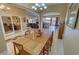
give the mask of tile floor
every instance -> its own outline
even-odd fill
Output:
[[[54,43],[53,41],[51,52],[48,54],[53,55],[64,55],[64,51],[63,42],[63,40],[61,39],[56,38],[58,37],[58,34],[57,33],[59,32],[55,32],[54,35]]]

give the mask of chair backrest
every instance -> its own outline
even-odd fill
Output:
[[[17,53],[17,49],[19,52],[19,53],[23,51],[23,45],[13,42],[14,47],[14,51],[16,55]]]
[[[51,39],[53,42],[53,31],[51,35]]]
[[[17,36],[12,39],[15,40],[19,37],[20,37],[22,36]]]
[[[25,35],[29,35],[30,34],[30,30],[29,30],[25,32]]]
[[[47,42],[46,41],[46,46],[50,47],[48,46],[51,45],[52,45],[53,39],[53,31],[49,38]]]
[[[17,39],[17,37],[14,37],[13,40]]]
[[[52,45],[53,39],[53,31],[52,34],[50,36],[48,41],[50,45]]]

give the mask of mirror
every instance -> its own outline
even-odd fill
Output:
[[[17,32],[21,30],[21,26],[20,19],[18,16],[12,16],[13,25],[14,27],[14,31]]]
[[[78,9],[77,20],[77,26],[76,26],[78,30],[79,28],[79,7]]]
[[[76,26],[77,20],[77,16],[78,10],[76,6],[76,4],[71,4],[71,6],[69,8],[68,13],[68,17],[67,24],[70,28],[74,29]]]
[[[13,32],[12,22],[10,17],[8,16],[2,16],[2,18],[4,30],[6,34],[12,32]]]

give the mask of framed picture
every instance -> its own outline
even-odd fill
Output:
[[[78,11],[77,20],[77,24],[76,28],[79,29],[79,9],[78,7]]]
[[[69,7],[68,14],[67,25],[71,28],[73,29],[76,28],[77,22],[78,11],[77,4],[73,4],[73,2]]]

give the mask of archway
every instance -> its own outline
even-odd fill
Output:
[[[49,28],[51,26],[58,26],[60,17],[60,13],[56,12],[46,12],[48,13],[44,13],[42,19],[42,27],[45,28]]]

